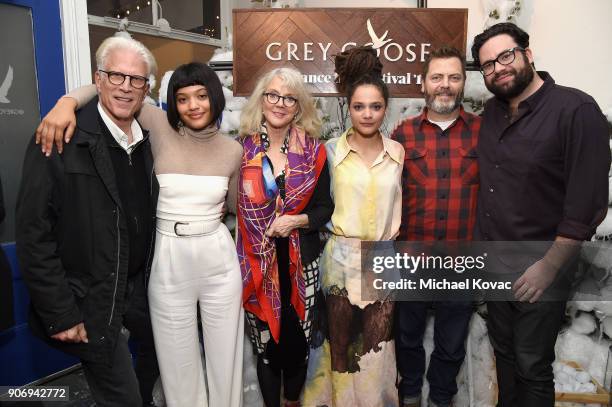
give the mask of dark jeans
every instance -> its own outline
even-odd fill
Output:
[[[497,407],[554,407],[554,377],[552,367],[555,357],[554,346],[565,315],[566,301],[540,302],[532,304],[521,302],[487,302],[488,318],[487,323],[489,338],[495,353],[499,394]]]
[[[435,316],[434,325],[434,349],[431,355],[427,376],[430,387],[430,398],[439,405],[448,405],[457,391],[456,378],[465,357],[465,340],[467,336],[473,307],[471,302],[408,302],[396,302],[396,354],[399,373],[401,377],[399,387],[400,399],[419,395],[421,391],[425,369],[425,352],[423,346],[423,338],[426,326],[428,308],[433,307]]]
[[[130,332],[129,337],[135,347],[135,364],[133,364],[127,336],[120,332],[114,352],[112,366],[104,363],[82,362],[84,372],[93,398],[98,406],[113,406],[138,407],[146,405],[152,401],[152,392],[155,382],[159,376],[159,373],[146,297],[143,273],[136,276],[129,279],[127,293],[128,308],[123,317],[123,324]]]

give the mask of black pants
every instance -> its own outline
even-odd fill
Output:
[[[11,328],[14,324],[13,287],[13,279],[10,265],[1,246],[0,248],[0,331]]]
[[[396,354],[398,370],[401,377],[399,387],[400,401],[405,397],[412,397],[420,395],[425,371],[425,352],[423,346],[423,338],[426,326],[428,309],[433,306],[435,318],[434,323],[434,349],[431,355],[427,376],[430,387],[430,398],[439,405],[448,405],[457,392],[456,377],[465,358],[465,340],[468,334],[469,324],[473,311],[472,302],[448,302],[444,301],[430,302],[409,302],[405,301],[396,303]]]
[[[135,366],[132,361],[132,355],[128,346],[128,337],[120,332],[112,359],[112,365],[82,361],[83,369],[93,398],[99,407],[105,406],[138,407],[149,404],[152,400],[152,392],[155,382],[159,376],[159,370],[156,357],[152,332],[146,297],[143,272],[128,281],[127,295],[129,304],[126,312],[123,317],[123,324],[130,332],[129,337],[137,348],[135,352]]]
[[[552,367],[555,357],[554,346],[564,318],[566,305],[564,301],[554,302],[540,302],[532,304],[521,302],[487,302],[488,318],[487,323],[489,338],[495,353],[499,394],[497,407],[554,407],[554,377]]]
[[[265,352],[257,357],[257,375],[265,407],[279,407],[281,403],[281,389],[286,400],[293,401],[298,400],[306,378],[307,368],[308,346],[299,318],[290,301],[292,291],[289,270],[289,238],[277,238],[275,241],[277,256],[281,302],[281,322],[279,344],[272,338],[267,342]]]

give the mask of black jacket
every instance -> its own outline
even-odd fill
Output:
[[[13,289],[12,285],[13,281],[11,267],[0,244],[0,332],[13,326],[14,324]],[[2,184],[0,179],[0,226],[5,218],[5,210],[3,197]]]
[[[319,232],[331,218],[334,208],[334,203],[331,197],[330,190],[330,178],[327,160],[324,165],[310,200],[304,209],[301,213],[308,215],[309,222],[309,226],[306,228],[299,229],[300,237],[300,247],[302,262],[304,266],[318,258],[323,247],[323,243],[320,239]]]
[[[0,181],[0,224],[4,221],[5,215],[6,214],[5,210],[3,194],[1,178]]]
[[[108,362],[117,340],[126,306],[125,299],[128,271],[129,246],[128,229],[116,182],[116,177],[105,140],[101,132],[102,122],[97,109],[97,97],[77,113],[77,130],[71,142],[66,145],[62,156],[54,153],[47,159],[32,139],[26,153],[20,191],[17,204],[16,233],[17,253],[22,274],[31,298],[30,325],[35,334],[61,350],[86,360]],[[153,172],[153,162],[147,132],[143,130],[144,139],[136,148],[144,149],[146,171],[150,174],[151,222],[155,221],[155,211],[159,187]],[[70,344],[51,339],[51,335],[65,330],[84,321],[89,343]],[[151,264],[154,242],[148,250],[147,275]]]

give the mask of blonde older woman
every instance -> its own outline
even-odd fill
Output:
[[[315,295],[318,284],[318,262],[321,246],[318,230],[330,219],[333,209],[329,188],[330,183],[324,146],[318,139],[321,122],[317,116],[314,101],[304,86],[301,74],[293,69],[281,68],[269,72],[260,78],[243,112],[240,131],[244,149],[240,174],[238,198],[238,251],[243,281],[243,302],[250,328],[251,339],[258,358],[257,365],[258,379],[266,407],[280,407],[281,382],[286,406],[296,406],[305,380]]]

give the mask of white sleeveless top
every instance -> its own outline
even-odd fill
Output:
[[[157,208],[157,218],[175,221],[220,221],[223,216],[223,208],[228,190],[229,177],[179,174],[158,174],[157,178],[160,187]]]

